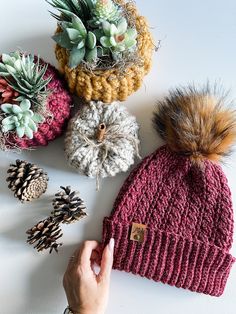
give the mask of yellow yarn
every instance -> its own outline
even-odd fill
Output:
[[[69,68],[68,63],[69,56],[67,50],[57,45],[55,51],[57,60],[59,61],[60,70],[66,78],[71,93],[75,93],[79,96],[84,98],[86,101],[99,100],[108,103],[118,100],[123,101],[127,99],[127,97],[140,88],[142,84],[144,76],[148,73],[151,67],[151,60],[154,46],[151,34],[149,30],[148,24],[146,19],[138,14],[136,7],[133,3],[126,3],[122,0],[118,2],[125,6],[129,15],[135,17],[136,21],[136,26],[138,34],[138,52],[140,59],[140,64],[131,64],[124,72],[117,68],[106,70],[95,70],[92,72],[79,65],[76,69]]]

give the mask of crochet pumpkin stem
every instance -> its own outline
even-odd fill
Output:
[[[101,123],[98,128],[97,136],[97,140],[98,142],[102,142],[104,138],[106,131],[106,127],[105,123]]]

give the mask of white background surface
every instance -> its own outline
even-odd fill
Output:
[[[114,200],[127,174],[103,181],[100,192],[96,194],[94,181],[76,174],[66,164],[63,153],[63,138],[52,143],[46,148],[24,153],[20,157],[12,153],[0,153],[0,175],[1,179],[0,192],[0,314],[61,314],[67,304],[62,286],[62,277],[69,257],[80,242],[85,239],[100,239],[103,217],[111,211]],[[236,43],[236,0],[202,0],[198,1],[180,0],[137,0],[138,8],[149,20],[156,41],[162,39],[162,46],[159,52],[155,54],[153,68],[140,91],[130,97],[126,103],[131,113],[135,114],[141,126],[140,134],[142,146],[141,150],[142,156],[149,154],[160,145],[160,141],[152,129],[150,121],[155,103],[170,87],[191,82],[204,82],[210,80],[221,79],[225,86],[232,89],[232,96],[236,98],[236,63],[235,59]],[[233,267],[224,295],[220,298],[215,298],[190,292],[147,280],[125,273],[113,271],[109,307],[106,314],[185,314],[189,313],[228,314],[236,314],[236,267]],[[53,49],[55,45],[50,38],[56,26],[56,22],[48,13],[49,6],[42,0],[1,0],[0,39],[2,52],[9,52],[18,47],[29,52],[39,53],[43,58],[56,65]],[[49,214],[51,209],[50,201],[60,185],[70,185],[80,191],[88,207],[89,217],[74,225],[64,227],[64,246],[58,255],[39,254],[25,243],[26,238],[25,231],[35,223]],[[10,162],[19,157],[38,164],[48,172],[50,179],[48,191],[41,199],[31,204],[21,205],[8,190],[5,182],[6,172]],[[234,153],[224,166],[233,194],[233,200],[236,205],[236,153]],[[236,257],[236,240],[232,252]]]

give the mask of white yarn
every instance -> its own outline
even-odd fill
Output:
[[[69,123],[65,141],[65,151],[69,164],[75,168],[78,172],[91,177],[103,178],[109,176],[114,176],[118,173],[127,171],[134,162],[135,156],[139,156],[138,151],[139,140],[138,133],[139,128],[135,117],[130,115],[124,106],[116,102],[109,104],[105,104],[102,102],[94,102],[92,101],[81,110]],[[99,126],[102,122],[106,125],[106,131],[104,139],[101,143],[97,141],[97,134]]]

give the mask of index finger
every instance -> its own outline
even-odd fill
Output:
[[[99,243],[96,241],[85,241],[82,246],[80,251],[79,258],[79,263],[81,267],[86,268],[91,268],[91,257],[94,250],[99,249]]]
[[[75,250],[70,259],[67,268],[67,272],[69,272],[76,271],[79,265],[85,268],[91,267],[91,260],[94,250],[98,251],[99,254],[100,250],[100,247],[98,242],[96,241],[84,241],[79,248]]]

